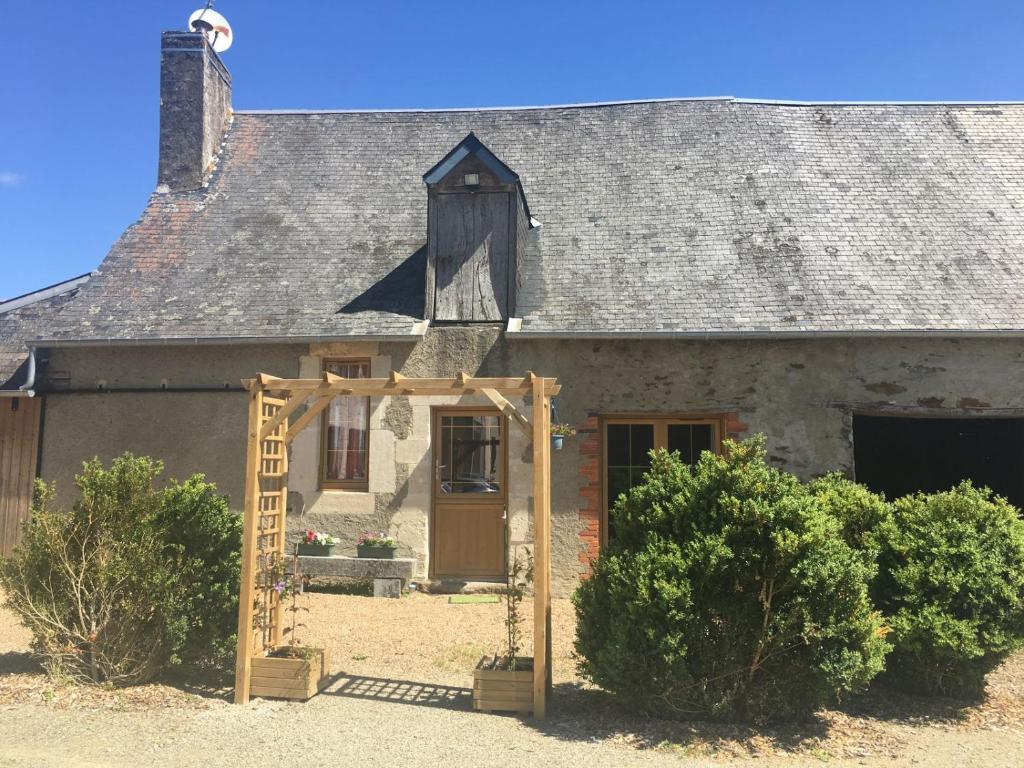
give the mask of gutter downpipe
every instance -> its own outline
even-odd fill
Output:
[[[25,383],[15,390],[0,390],[0,397],[12,398],[19,397],[34,397],[36,393],[34,391],[36,372],[36,347],[29,347],[28,369]]]

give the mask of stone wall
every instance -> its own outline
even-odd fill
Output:
[[[615,414],[724,414],[727,432],[735,436],[764,432],[772,462],[805,478],[835,469],[853,475],[852,413],[856,412],[945,416],[1024,415],[1024,341],[968,339],[671,342],[508,340],[495,326],[434,328],[418,343],[368,343],[250,348],[141,348],[101,351],[55,351],[50,370],[67,368],[78,386],[106,377],[107,387],[209,384],[239,379],[260,370],[279,375],[319,376],[324,357],[370,357],[375,377],[394,369],[407,376],[518,375],[528,370],[559,379],[563,390],[555,402],[559,420],[574,423],[581,432],[552,456],[553,578],[556,595],[569,592],[598,548],[601,486],[599,416]],[[113,455],[128,447],[165,458],[178,472],[202,470],[232,495],[232,506],[239,507],[244,445],[244,397],[238,393],[124,394],[57,394],[47,398],[43,458],[43,476],[67,479],[88,454]],[[349,546],[360,529],[386,529],[399,539],[401,554],[417,558],[420,578],[429,568],[430,456],[430,408],[457,402],[450,398],[375,398],[371,400],[370,471],[368,492],[319,490],[319,421],[310,427],[292,445],[289,529],[313,527],[341,535]],[[510,521],[512,543],[529,541],[532,477],[527,440],[515,427],[509,429]],[[191,399],[191,411],[170,398]],[[184,412],[196,417],[185,421],[170,415]],[[488,404],[463,398],[458,404]]]

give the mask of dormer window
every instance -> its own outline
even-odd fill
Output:
[[[526,233],[532,225],[519,177],[471,133],[423,176],[428,188],[428,252],[426,317],[436,322],[502,322],[514,314],[521,262],[524,255]]]

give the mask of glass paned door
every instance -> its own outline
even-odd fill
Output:
[[[430,571],[433,577],[484,580],[504,578],[506,553],[506,447],[507,419],[495,410],[440,410],[435,414],[434,449],[435,477]]]
[[[501,417],[497,415],[471,415],[441,414],[439,429],[439,493],[444,495],[487,494],[501,494],[503,485],[502,470],[502,430]]]

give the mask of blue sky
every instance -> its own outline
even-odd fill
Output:
[[[886,0],[738,0],[489,2],[391,1],[332,2],[221,0],[214,5],[233,25],[237,41],[223,57],[233,75],[235,108],[350,108],[524,105],[662,97],[727,95],[798,100],[1024,100],[1024,4],[1018,0]],[[156,169],[160,30],[181,28],[199,0],[109,2],[0,0],[5,40],[0,57],[0,295],[7,298],[94,269],[123,229],[136,219],[154,185]]]

